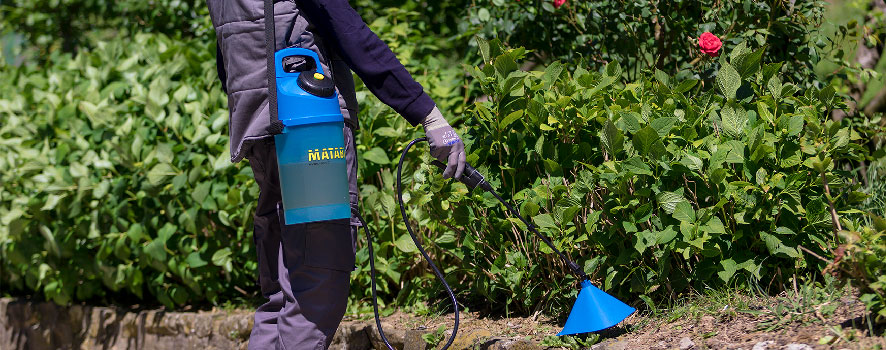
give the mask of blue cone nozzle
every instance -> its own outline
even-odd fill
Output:
[[[556,335],[561,336],[599,331],[614,326],[625,319],[636,311],[636,310],[592,285],[588,279],[581,283],[582,287],[569,315],[562,331]]]

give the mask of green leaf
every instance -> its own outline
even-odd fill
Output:
[[[155,260],[161,262],[165,264],[166,258],[165,241],[158,240],[154,240],[144,247],[144,252],[149,256]]]
[[[391,127],[381,127],[381,128],[374,129],[373,134],[380,136],[387,137],[398,137],[402,135],[402,131],[398,131],[398,130]]]
[[[39,230],[45,241],[45,245],[47,249],[52,255],[56,257],[60,257],[61,255],[59,246],[52,232],[48,227],[44,225],[40,225]]]
[[[179,305],[183,305],[187,301],[188,295],[187,291],[183,288],[179,286],[174,286],[170,288],[170,295],[172,299],[175,303]]]
[[[54,209],[59,202],[59,201],[65,197],[65,195],[52,194],[48,196],[44,204],[41,208],[41,210],[45,211]]]
[[[656,68],[654,72],[654,76],[656,80],[664,86],[669,88],[670,86],[670,80],[668,75],[664,72]]]
[[[675,208],[673,213],[673,217],[678,220],[684,222],[688,222],[692,223],[696,221],[696,213],[689,202],[685,200],[683,200],[676,203]]]
[[[886,219],[883,218],[872,213],[867,213],[867,214],[872,220],[873,225],[874,229],[878,232],[886,232]]]
[[[723,268],[723,270],[718,272],[718,275],[724,283],[728,283],[729,281],[734,275],[738,269],[738,265],[732,258],[728,259],[721,260],[720,264]]]
[[[165,242],[169,240],[173,236],[177,230],[176,226],[170,223],[167,223],[157,231],[157,239]]]
[[[829,84],[819,92],[818,97],[819,101],[820,101],[826,105],[830,106],[833,99],[836,93],[835,88],[831,85]]]
[[[413,253],[418,251],[417,247],[411,238],[408,234],[403,234],[393,242],[396,248],[403,252],[408,253]]]
[[[622,73],[622,69],[618,61],[613,60],[607,64],[605,68],[605,72],[607,76],[617,78],[621,78]]]
[[[491,15],[490,14],[489,10],[485,8],[480,8],[478,12],[478,19],[483,22],[485,22],[489,21]]]
[[[728,136],[739,140],[744,133],[744,129],[747,124],[748,119],[747,114],[743,108],[736,103],[730,102],[723,107],[721,111],[721,119],[723,132]]]
[[[739,60],[732,62],[738,70],[742,78],[746,78],[753,75],[760,70],[762,56],[766,48],[760,48],[760,49],[742,56]]]
[[[782,131],[786,132],[788,136],[798,136],[803,129],[804,123],[803,117],[799,115],[794,115],[792,116],[784,116],[780,118],[778,124]]]
[[[761,119],[771,124],[775,122],[774,116],[768,105],[762,102],[757,102],[757,114],[760,115]]]
[[[748,54],[749,50],[747,47],[747,41],[742,41],[734,47],[731,51],[729,55],[730,60],[733,64],[737,63],[735,61],[739,60],[743,56]]]
[[[534,223],[537,227],[544,228],[557,228],[556,222],[551,216],[550,214],[540,214],[532,218]]]
[[[199,253],[200,252],[193,252],[188,255],[188,256],[185,261],[188,265],[189,267],[193,268],[197,268],[205,266],[209,263],[203,260]]]
[[[677,236],[678,232],[674,230],[672,226],[669,226],[662,231],[658,232],[656,243],[659,244],[665,244],[670,242]]]
[[[737,71],[730,65],[727,63],[722,65],[716,78],[717,84],[721,91],[727,99],[735,99],[737,91],[741,84],[741,77]]]
[[[643,161],[640,157],[633,157],[621,162],[622,170],[627,172],[633,175],[653,175],[652,171],[648,164]]]
[[[516,62],[512,56],[506,54],[496,57],[494,61],[495,75],[501,80],[503,80],[519,69],[519,66]]]
[[[377,164],[385,165],[390,163],[390,161],[386,154],[382,149],[378,147],[374,147],[368,151],[363,153],[363,159],[370,161]]]
[[[624,136],[620,130],[613,124],[611,120],[607,119],[600,133],[601,140],[604,146],[611,156],[614,157],[624,149]]]
[[[490,43],[478,35],[474,37],[478,44],[478,47],[480,51],[481,56],[484,62],[491,62],[490,49]]]
[[[659,138],[658,132],[650,126],[646,126],[635,134],[632,139],[633,144],[634,148],[638,150],[642,154],[648,154],[652,146]]]
[[[556,81],[558,81],[565,67],[558,61],[556,61],[547,66],[544,72],[542,78],[543,83],[546,90],[552,87]]]
[[[230,248],[226,247],[215,251],[211,258],[212,263],[217,266],[222,267],[231,262],[231,258],[232,252]]]
[[[225,147],[224,151],[218,156],[213,164],[213,170],[217,172],[233,165],[232,161],[231,163],[230,151],[229,147]]]
[[[551,175],[556,176],[560,176],[563,174],[561,166],[558,162],[551,159],[544,159],[544,167],[546,172]]]
[[[504,129],[510,125],[512,123],[517,120],[518,120],[523,117],[525,110],[521,109],[512,112],[502,120],[500,124],[500,128]]]
[[[777,98],[781,97],[782,87],[782,83],[780,77],[777,75],[773,75],[767,83],[767,87],[772,95]]]
[[[132,241],[137,243],[141,241],[144,236],[144,227],[138,223],[133,223],[129,228],[126,233],[127,237]]]
[[[681,82],[680,83],[674,90],[675,93],[684,93],[688,91],[697,85],[698,81],[699,80],[692,79],[688,79]]]
[[[793,258],[798,258],[799,254],[794,248],[788,247],[784,245],[781,239],[774,235],[764,232],[760,232],[760,237],[764,242],[770,254],[775,255],[780,255]]]
[[[831,138],[832,146],[836,148],[844,147],[848,145],[850,140],[850,133],[848,128],[843,128],[838,130],[836,134]]]
[[[657,202],[658,202],[660,207],[668,214],[673,214],[675,210],[678,203],[685,200],[681,192],[673,192],[663,191],[656,195]]]
[[[158,163],[148,172],[147,177],[149,183],[155,186],[166,182],[170,177],[175,176],[177,172],[170,164],[166,163]]]
[[[651,121],[650,124],[651,127],[656,130],[657,134],[661,137],[664,137],[668,135],[676,122],[679,120],[674,117],[663,117]]]
[[[192,199],[197,203],[203,203],[209,193],[212,183],[208,181],[207,182],[203,182],[197,185],[191,193]]]
[[[723,168],[717,168],[709,171],[709,175],[708,175],[712,184],[719,184],[723,182],[728,174],[728,170]]]

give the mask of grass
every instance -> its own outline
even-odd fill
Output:
[[[851,291],[848,286],[842,287],[838,286],[831,277],[824,283],[809,283],[801,285],[793,294],[778,296],[772,304],[765,307],[760,311],[745,311],[751,314],[766,317],[767,320],[759,324],[760,330],[769,332],[782,329],[789,325],[801,324],[806,325],[811,323],[828,324],[828,317],[833,317],[835,312],[844,298],[851,295]]]
[[[714,316],[722,318],[736,317],[740,314],[748,314],[767,319],[759,324],[760,330],[767,331],[776,331],[788,325],[805,324],[818,321],[827,322],[827,316],[832,316],[842,299],[852,294],[848,286],[840,286],[834,278],[828,276],[823,282],[811,281],[799,284],[796,289],[790,289],[775,296],[770,296],[758,285],[752,282],[746,286],[738,288],[708,289],[701,293],[697,292],[650,313],[647,322],[657,322],[670,323],[683,319],[698,320],[705,316]]]
[[[634,323],[626,328],[627,333],[618,339],[631,339],[651,330],[670,329],[680,331],[685,326],[691,338],[705,339],[717,336],[721,329],[726,329],[736,322],[751,322],[755,332],[783,335],[786,331],[812,327],[813,331],[821,334],[817,341],[819,345],[833,346],[865,343],[864,347],[873,347],[870,336],[882,336],[884,330],[874,326],[869,313],[859,310],[861,304],[855,297],[853,288],[829,276],[799,283],[774,296],[767,293],[757,284],[752,281],[740,287],[703,290],[644,311]],[[703,333],[696,326],[704,319],[715,324],[714,330]],[[873,343],[885,341],[876,337]]]
[[[704,316],[717,315],[735,316],[739,310],[748,310],[752,308],[754,297],[757,293],[747,288],[738,288],[709,289],[694,292],[681,298],[662,305],[657,305],[655,309],[649,311],[644,323],[655,322],[671,323],[680,319],[690,319],[697,320]]]

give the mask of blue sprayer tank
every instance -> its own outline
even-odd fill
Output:
[[[337,95],[330,77],[325,75],[316,52],[301,48],[288,48],[275,52],[275,62],[278,108],[278,117],[284,126],[282,133],[275,136],[283,207],[286,225],[318,221],[350,218],[350,211],[347,170],[343,130],[344,126]],[[298,57],[308,67],[302,72],[286,72],[283,68],[283,58]]]

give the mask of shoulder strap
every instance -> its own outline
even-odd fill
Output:
[[[278,117],[277,108],[277,97],[275,71],[275,62],[276,42],[273,0],[264,0],[265,28],[265,38],[267,62],[267,67],[266,74],[268,82],[269,103],[268,106],[270,122],[267,131],[271,134],[278,134],[282,132],[283,126]]]

